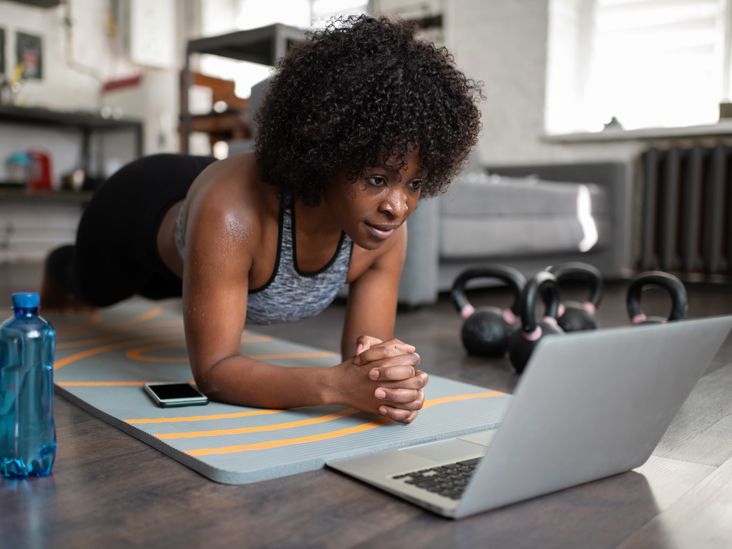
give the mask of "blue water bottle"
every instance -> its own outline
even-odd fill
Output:
[[[7,478],[21,478],[29,476],[46,476],[51,473],[56,453],[56,440],[53,410],[53,358],[55,346],[55,332],[51,325],[38,314],[39,298],[38,293],[14,293],[12,297],[14,315],[0,325],[0,474]]]

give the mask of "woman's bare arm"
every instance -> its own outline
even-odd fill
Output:
[[[423,388],[428,380],[427,374],[417,369],[420,359],[414,347],[394,338],[394,330],[397,308],[397,298],[399,281],[406,251],[407,227],[404,223],[395,235],[389,247],[381,254],[350,284],[347,309],[341,344],[343,358],[355,355],[357,364],[368,370],[369,379],[379,382],[379,391],[374,393],[381,402],[379,413],[400,421],[410,422],[415,418],[424,401]]]
[[[238,211],[231,206],[232,200],[227,197],[218,198],[214,196],[199,200],[189,211],[185,266],[183,276],[183,304],[187,345],[193,373],[199,387],[212,399],[236,404],[272,408],[283,408],[336,403],[350,406],[377,414],[382,403],[374,394],[378,384],[369,378],[367,370],[354,364],[351,357],[334,367],[314,368],[294,368],[278,366],[242,355],[240,348],[242,331],[245,325],[249,275],[260,234],[259,222],[255,213]]]

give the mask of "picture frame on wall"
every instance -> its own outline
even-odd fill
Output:
[[[5,29],[0,27],[0,75],[6,75],[5,52]]]
[[[28,79],[43,79],[43,62],[42,37],[38,35],[21,32],[16,32],[16,64],[23,64],[23,78]]]

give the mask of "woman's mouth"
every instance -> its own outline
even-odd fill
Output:
[[[373,224],[366,222],[365,223],[369,233],[375,238],[381,240],[385,240],[397,229],[399,225],[377,224]]]

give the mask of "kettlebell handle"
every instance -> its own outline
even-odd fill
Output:
[[[556,279],[560,283],[564,281],[579,281],[587,284],[589,289],[589,295],[588,302],[592,304],[594,308],[598,307],[602,298],[604,290],[602,276],[599,270],[592,265],[581,262],[566,262],[560,264],[547,267],[548,271],[555,275]]]
[[[644,320],[645,316],[641,307],[641,295],[644,288],[651,286],[659,287],[666,290],[671,298],[672,306],[668,317],[668,321],[675,321],[685,319],[688,307],[687,293],[684,285],[678,278],[668,273],[661,271],[649,271],[640,274],[636,277],[628,288],[626,302],[628,314],[633,323],[640,322],[636,319]]]
[[[498,265],[488,265],[486,266],[468,269],[460,274],[456,279],[450,293],[454,305],[463,318],[467,318],[474,310],[474,308],[468,299],[465,292],[467,283],[472,280],[480,278],[496,279],[505,283],[511,290],[514,297],[510,309],[515,316],[518,316],[520,312],[520,298],[522,290],[525,284],[525,278],[521,272],[514,268],[508,266]]]
[[[521,294],[521,312],[520,310],[522,328],[523,332],[529,334],[534,333],[538,325],[534,308],[538,297],[542,297],[545,307],[544,317],[557,318],[560,301],[559,288],[556,277],[551,272],[545,271],[540,271],[527,281]]]

